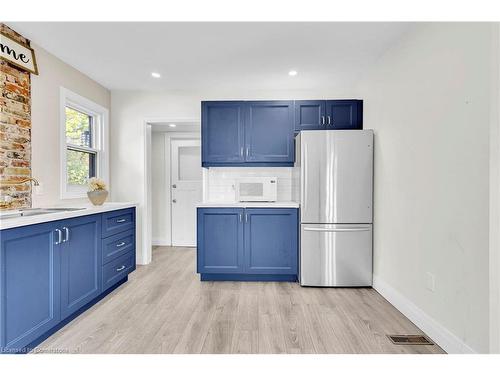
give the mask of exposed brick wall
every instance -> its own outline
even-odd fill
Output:
[[[17,183],[23,179],[31,176],[31,88],[30,73],[24,71],[5,61],[0,60],[0,153],[0,196],[10,196],[12,200],[7,203],[0,197],[0,209],[31,207],[31,182]],[[0,23],[1,32],[22,43],[29,44],[29,41],[5,25]]]

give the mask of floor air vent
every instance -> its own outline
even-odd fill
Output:
[[[387,335],[390,340],[391,340],[393,344],[398,345],[434,345],[434,343],[429,339],[425,336],[421,335]]]

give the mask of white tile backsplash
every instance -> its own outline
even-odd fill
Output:
[[[203,185],[207,190],[204,195],[209,202],[230,202],[235,201],[235,183],[238,178],[247,177],[277,177],[277,201],[290,201],[292,197],[292,167],[286,167],[211,167],[204,175],[205,180]]]

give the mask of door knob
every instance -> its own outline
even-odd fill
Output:
[[[173,199],[172,202],[175,203],[178,201],[175,199]]]
[[[173,184],[172,187],[175,188],[177,187],[176,184]]]

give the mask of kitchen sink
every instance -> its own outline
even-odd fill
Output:
[[[54,212],[64,212],[69,211],[69,212],[81,210],[86,209],[84,208],[69,208],[61,207],[57,207],[55,208],[43,208],[40,210],[46,210]],[[34,210],[38,210],[36,209],[31,209]]]
[[[65,212],[69,212],[81,210],[85,208],[32,208],[30,209],[22,209],[10,211],[0,212],[0,219],[7,219],[23,217],[27,217],[47,214],[54,213]]]

